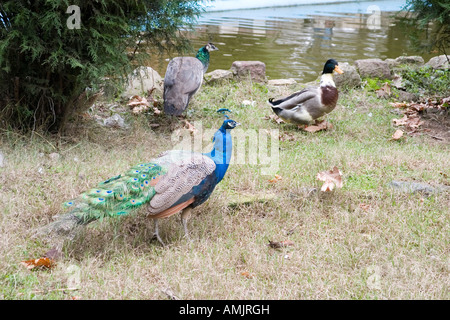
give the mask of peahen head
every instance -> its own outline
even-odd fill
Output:
[[[335,71],[340,74],[344,73],[343,72],[338,65],[338,63],[337,61],[333,59],[328,59],[330,60],[327,60],[324,66],[323,73],[324,74],[332,74],[334,70]]]
[[[209,42],[204,46],[198,50],[196,57],[198,59],[202,62],[204,68],[204,72],[206,72],[208,68],[209,64],[210,54],[208,54],[212,51],[219,50],[215,45]]]

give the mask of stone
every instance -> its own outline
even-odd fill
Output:
[[[1,151],[0,152],[0,167],[4,167],[5,164],[4,157]]]
[[[449,63],[446,57],[446,55],[439,55],[441,56],[437,56],[430,59],[425,65],[431,66],[434,69],[441,69],[443,70],[448,69],[450,68]],[[450,55],[449,58],[450,60]]]
[[[424,64],[424,60],[422,57],[418,56],[400,56],[395,59],[395,61],[399,64],[409,64],[418,65],[422,65]]]
[[[385,60],[385,61],[388,65],[390,69],[391,69],[398,66],[400,63],[395,59],[388,58],[386,59]]]
[[[161,76],[155,70],[150,67],[141,66],[135,69],[127,78],[127,85],[121,95],[124,98],[128,98],[135,95],[142,96],[146,96],[149,90],[152,90],[154,87],[161,95],[163,92],[163,80]]]
[[[290,78],[288,79],[276,79],[268,80],[268,85],[271,86],[280,86],[296,84],[297,83],[294,78]]]
[[[350,88],[359,87],[361,84],[361,78],[357,71],[355,67],[346,62],[342,62],[344,63],[339,63],[339,66],[344,73],[342,74],[334,74],[334,81],[338,89],[341,88]]]
[[[48,155],[49,157],[52,161],[56,161],[59,160],[60,156],[60,154],[55,152],[53,153],[51,153]]]
[[[213,71],[205,74],[204,73],[204,77],[207,83],[212,83],[228,79],[232,79],[233,77],[233,72],[229,70],[217,69]]]
[[[362,79],[363,78],[372,78],[387,79],[391,79],[391,72],[388,63],[379,59],[363,59],[355,61],[355,65]]]
[[[114,114],[114,115],[103,120],[103,125],[109,127],[124,128],[126,127],[124,119],[118,114]]]
[[[407,193],[421,193],[427,196],[431,195],[431,194],[439,192],[450,191],[450,186],[440,185],[432,186],[426,183],[420,182],[398,181],[394,180],[389,183],[391,187],[400,192]]]
[[[399,94],[398,101],[403,102],[409,102],[413,101],[413,102],[417,101],[419,97],[416,94],[408,92],[403,90],[399,90]]]
[[[231,67],[231,70],[235,76],[242,80],[246,80],[250,77],[252,81],[261,82],[266,82],[266,76],[265,72],[266,70],[266,66],[263,62],[257,61],[234,61]]]

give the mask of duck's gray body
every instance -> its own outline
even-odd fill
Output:
[[[327,61],[324,73],[322,74],[319,87],[308,87],[285,98],[277,100],[269,99],[269,102],[272,106],[273,112],[286,122],[299,125],[309,125],[313,121],[332,111],[336,106],[338,98],[338,90],[336,89],[332,74],[333,71],[342,72],[337,66],[337,62],[333,60]],[[330,63],[329,61],[333,61],[330,65],[326,66]]]

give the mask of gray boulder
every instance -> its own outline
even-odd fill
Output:
[[[141,66],[137,68],[128,76],[127,81],[127,85],[124,91],[121,96],[125,98],[128,98],[135,95],[143,96],[147,94],[148,90],[155,88],[161,95],[163,91],[163,80],[161,76],[155,70],[150,67]]]
[[[450,67],[447,59],[445,55],[442,55],[431,58],[425,65],[426,65],[430,66],[435,69],[449,69],[449,67]],[[450,55],[449,58],[450,60]]]
[[[266,76],[265,72],[266,70],[266,66],[263,62],[257,61],[234,61],[231,67],[231,70],[236,77],[240,79],[245,80],[251,77],[251,80],[258,82],[266,82]]]
[[[388,63],[379,59],[363,59],[355,61],[355,65],[359,73],[362,78],[368,77],[368,78],[391,79],[391,72]]]
[[[418,56],[399,56],[401,57],[398,57],[394,60],[399,64],[406,64],[419,65],[419,66],[424,64],[424,60],[422,57]]]
[[[398,66],[399,65],[401,64],[395,59],[388,58],[386,59],[385,60],[385,61],[388,65],[390,69],[391,69]]]
[[[211,83],[217,82],[222,80],[231,79],[233,78],[233,72],[229,70],[217,69],[213,71],[205,74],[204,73],[204,77],[206,81],[206,82]]]
[[[344,63],[339,63],[339,66],[344,73],[342,74],[335,74],[334,76],[334,80],[337,88],[350,88],[359,87],[361,84],[361,78],[357,71],[355,67],[346,62],[342,62]]]

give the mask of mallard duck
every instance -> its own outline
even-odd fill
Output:
[[[164,103],[164,112],[169,115],[174,115],[179,116],[187,107],[191,98],[200,88],[202,84],[204,74],[208,69],[211,51],[219,50],[213,43],[208,43],[198,50],[196,57],[177,57],[171,60],[167,67],[164,82],[164,91],[163,95]]]
[[[272,106],[274,113],[286,122],[298,125],[308,125],[313,121],[332,111],[336,106],[338,98],[338,91],[333,80],[333,70],[340,74],[344,72],[339,68],[337,60],[329,59],[324,66],[323,73],[321,76],[319,87],[308,87],[285,98],[274,101],[272,97],[269,102]]]

